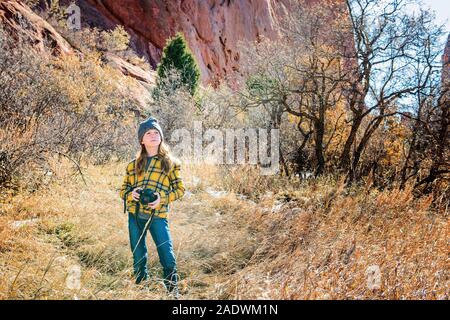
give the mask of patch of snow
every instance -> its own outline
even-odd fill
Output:
[[[272,213],[280,211],[281,207],[283,206],[283,202],[276,200],[274,203],[273,208],[272,206],[271,212],[274,212]]]
[[[314,177],[314,173],[309,171],[304,171],[300,173],[300,177],[303,179],[307,179],[312,178]]]
[[[236,195],[239,199],[244,200],[248,198],[246,195],[241,194],[237,193]]]
[[[205,191],[210,195],[216,198],[219,198],[228,194],[228,192],[226,191],[214,190],[210,188],[207,188]]]
[[[10,225],[13,229],[18,229],[24,226],[27,226],[36,224],[39,220],[38,218],[31,218],[33,219],[20,220],[11,222]]]
[[[266,191],[266,192],[263,196],[262,194],[261,200],[264,200],[272,198],[274,194],[272,191]]]

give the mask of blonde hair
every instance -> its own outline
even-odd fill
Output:
[[[181,162],[171,154],[169,147],[163,140],[159,146],[157,155],[161,162],[162,171],[166,174],[168,174],[174,165]],[[136,156],[136,171],[139,175],[143,172],[147,154],[146,155],[146,151],[145,147],[141,142],[141,148],[138,152]]]

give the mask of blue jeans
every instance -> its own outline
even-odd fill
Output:
[[[174,286],[177,286],[178,278],[176,267],[176,260],[173,248],[172,240],[170,235],[168,222],[166,218],[154,217],[149,227],[147,226],[144,233],[143,231],[148,220],[142,218],[138,216],[128,213],[129,231],[131,249],[133,253],[133,264],[134,274],[137,284],[148,278],[148,272],[147,265],[148,257],[147,248],[145,240],[148,229],[149,230],[157,248],[160,262],[163,268],[164,278],[164,283],[169,291],[172,291]]]

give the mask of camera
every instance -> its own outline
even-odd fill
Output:
[[[140,195],[139,202],[143,205],[147,205],[150,203],[154,202],[158,198],[156,193],[153,190],[149,189],[137,190],[137,191]]]

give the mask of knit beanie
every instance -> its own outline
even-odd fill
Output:
[[[159,124],[157,119],[153,117],[149,117],[149,118],[139,124],[138,135],[138,142],[141,143],[143,137],[146,132],[151,129],[154,129],[158,130],[162,140],[164,139],[163,134],[163,132]]]

